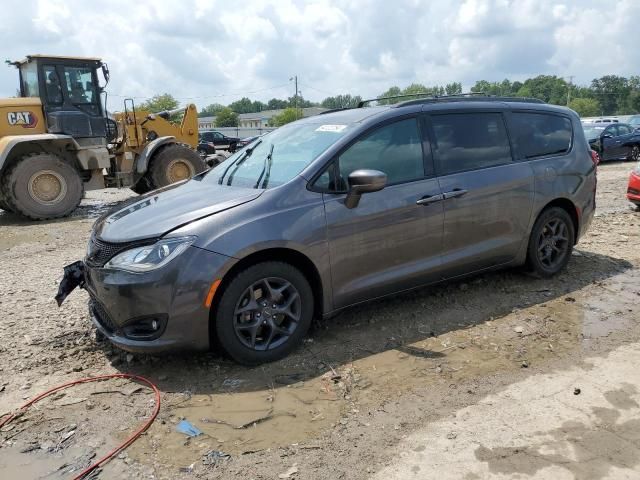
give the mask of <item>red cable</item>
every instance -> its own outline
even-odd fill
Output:
[[[148,429],[158,415],[160,408],[160,392],[156,386],[149,380],[143,377],[135,375],[121,373],[86,378],[65,383],[40,394],[20,407],[19,411],[23,411],[42,399],[56,392],[74,385],[104,380],[114,378],[126,378],[136,380],[146,384],[155,392],[155,407],[151,416],[145,424],[143,425],[124,442],[99,460],[85,469],[78,475],[73,478],[73,480],[80,480],[95,469],[109,460],[118,453],[126,448],[134,442],[142,433]],[[8,417],[0,422],[0,428],[12,421],[19,413],[8,414]]]

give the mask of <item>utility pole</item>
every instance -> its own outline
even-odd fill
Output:
[[[296,113],[296,118],[300,117],[299,116],[298,105],[298,79],[296,74],[295,76],[289,78],[290,81],[294,81],[295,92],[294,95],[294,105]]]
[[[571,89],[573,81],[574,75],[570,75],[569,77],[568,75],[569,80],[567,96],[567,107],[570,103]]]

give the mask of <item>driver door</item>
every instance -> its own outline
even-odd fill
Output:
[[[615,159],[620,157],[621,146],[618,137],[618,125],[609,125],[604,131],[601,136],[602,146],[602,160],[610,160]]]
[[[434,176],[428,143],[423,136],[422,121],[415,116],[381,126],[364,134],[336,158],[319,181],[326,180],[330,185],[329,176],[335,176],[333,188],[323,195],[330,255],[334,308],[338,308],[423,284],[439,278],[443,217],[443,204],[439,200],[440,188]],[[363,194],[358,205],[352,209],[345,207],[346,179],[351,172],[360,169],[375,169],[387,174],[387,186],[381,191]]]

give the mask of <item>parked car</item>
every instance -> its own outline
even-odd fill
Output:
[[[262,136],[263,135],[254,135],[256,136],[251,136],[240,139],[237,144],[236,148],[238,149],[243,148],[256,140]]]
[[[631,115],[626,122],[627,123],[635,129],[640,129],[640,115]]]
[[[73,288],[65,284],[77,276],[90,294],[90,314],[98,330],[124,350],[147,352],[180,349],[205,349],[217,344],[231,357],[242,364],[257,364],[282,358],[300,344],[314,317],[329,316],[349,306],[429,284],[496,269],[524,265],[538,276],[549,277],[562,271],[570,260],[573,246],[586,231],[595,212],[596,166],[575,111],[534,101],[474,97],[409,101],[391,106],[355,108],[302,119],[274,130],[212,169],[183,183],[144,195],[99,218],[93,229],[85,261],[66,267],[59,301]]]
[[[630,175],[627,191],[627,196],[628,200],[632,203],[640,210],[640,163],[639,161],[635,168]]]
[[[606,123],[615,123],[619,122],[619,119],[615,117],[586,117],[581,120],[583,124],[586,123],[595,123],[599,124]]]
[[[234,152],[240,139],[236,137],[229,137],[217,131],[207,131],[199,133],[199,137],[198,150],[202,153],[211,154],[215,153],[215,149],[220,150],[227,150]]]
[[[614,124],[583,124],[584,132],[591,148],[597,151],[602,161],[611,160],[628,159],[636,161],[640,161],[640,131],[638,131],[628,124],[620,123]]]

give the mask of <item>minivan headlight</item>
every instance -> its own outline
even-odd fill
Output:
[[[136,273],[142,273],[157,269],[165,265],[182,253],[193,243],[196,237],[178,237],[163,239],[152,245],[137,247],[127,250],[117,255],[106,263],[105,268],[119,269]]]

